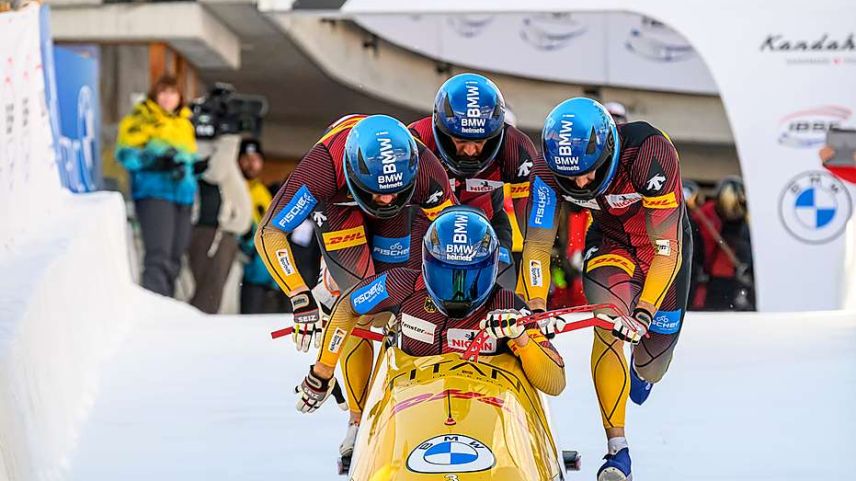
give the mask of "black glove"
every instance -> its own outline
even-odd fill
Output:
[[[183,179],[186,174],[185,165],[182,163],[176,160],[177,151],[173,148],[171,148],[156,157],[153,163],[152,170],[162,171],[171,173],[173,178],[177,181]]]
[[[193,163],[193,175],[198,176],[205,172],[208,169],[209,165],[210,158],[206,158]]]

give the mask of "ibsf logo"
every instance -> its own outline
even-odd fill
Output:
[[[824,144],[826,132],[832,128],[837,127],[849,119],[852,113],[850,109],[839,106],[823,106],[815,108],[794,112],[782,118],[780,122],[778,142],[783,145],[796,148],[815,148]]]
[[[380,132],[377,139],[380,145],[379,149],[382,168],[382,174],[377,177],[380,189],[391,189],[403,186],[403,173],[397,172],[395,151],[392,145],[392,140],[387,137],[380,137],[388,132]]]
[[[576,171],[580,170],[579,163],[579,157],[573,155],[572,140],[573,121],[562,119],[560,122],[560,127],[558,135],[558,155],[553,157],[554,162],[559,170]]]

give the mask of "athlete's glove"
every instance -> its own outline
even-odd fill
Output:
[[[612,334],[617,338],[630,343],[634,345],[638,344],[647,333],[652,321],[652,315],[644,309],[636,308],[632,316],[620,316],[612,318],[604,314],[598,314],[597,316],[603,319],[611,320],[613,324]]]
[[[489,312],[486,319],[483,319],[480,323],[480,327],[486,331],[491,338],[498,339],[504,338],[515,339],[521,336],[525,330],[525,325],[518,325],[518,319],[524,316],[518,310],[508,309],[500,309]]]
[[[306,291],[290,297],[292,307],[294,326],[293,339],[298,351],[307,352],[314,336],[314,343],[316,348],[320,346],[322,333],[322,323],[319,310],[311,291]]]
[[[566,326],[567,322],[564,318],[560,316],[551,317],[540,322],[540,327],[542,332],[551,340],[556,334],[561,333],[565,326]]]
[[[335,398],[339,407],[344,410],[349,409],[335,377],[324,379],[315,374],[311,366],[309,372],[299,387],[295,387],[295,392],[298,396],[296,407],[299,412],[305,413],[309,413],[313,412],[321,406],[331,394]]]

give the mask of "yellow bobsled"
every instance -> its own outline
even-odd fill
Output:
[[[350,481],[428,480],[435,481],[474,481],[491,480],[514,481],[542,481],[564,479],[564,469],[578,469],[579,460],[575,452],[558,453],[540,394],[527,380],[518,360],[511,354],[481,357],[478,362],[464,361],[458,353],[413,358],[394,346],[380,353],[350,469]]]

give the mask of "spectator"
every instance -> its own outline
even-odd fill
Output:
[[[225,284],[238,251],[238,238],[251,228],[252,218],[252,204],[246,184],[238,164],[238,160],[241,138],[234,134],[226,134],[207,141],[202,145],[213,149],[208,168],[203,173],[199,182],[199,217],[194,228],[189,253],[190,265],[196,284],[196,288],[190,303],[205,313],[214,314],[219,311]]]
[[[713,199],[706,202],[698,211],[704,250],[704,269],[708,276],[704,307],[708,310],[754,310],[754,293],[752,269],[751,242],[749,232],[745,191],[742,179],[735,176],[729,176],[719,182]]]
[[[239,166],[246,181],[252,203],[252,225],[249,231],[241,238],[241,251],[249,258],[245,264],[240,294],[240,313],[245,314],[272,313],[286,312],[290,307],[287,297],[283,294],[265,266],[254,245],[254,236],[256,228],[272,200],[272,196],[269,190],[258,178],[263,168],[264,162],[263,154],[259,141],[255,139],[244,139],[241,143],[240,149]]]
[[[190,111],[183,104],[183,97],[175,78],[165,75],[153,85],[146,99],[134,107],[133,111],[120,122],[115,158],[129,171],[136,214],[141,229],[145,253],[142,285],[147,289],[166,296],[173,296],[182,256],[189,242],[191,227],[191,209],[197,189],[197,182],[193,169],[197,149]]]
[[[614,102],[606,102],[604,106],[608,112],[609,112],[616,124],[622,124],[628,122],[627,115],[627,111],[625,106],[621,103],[612,101]]]
[[[704,262],[704,240],[701,234],[702,224],[705,219],[701,218],[700,208],[706,201],[706,197],[700,186],[694,180],[682,179],[682,183],[685,202],[689,215],[692,231],[693,243],[694,247],[693,251],[689,300],[689,306],[695,310],[703,310],[705,301],[707,282],[708,280]]]

